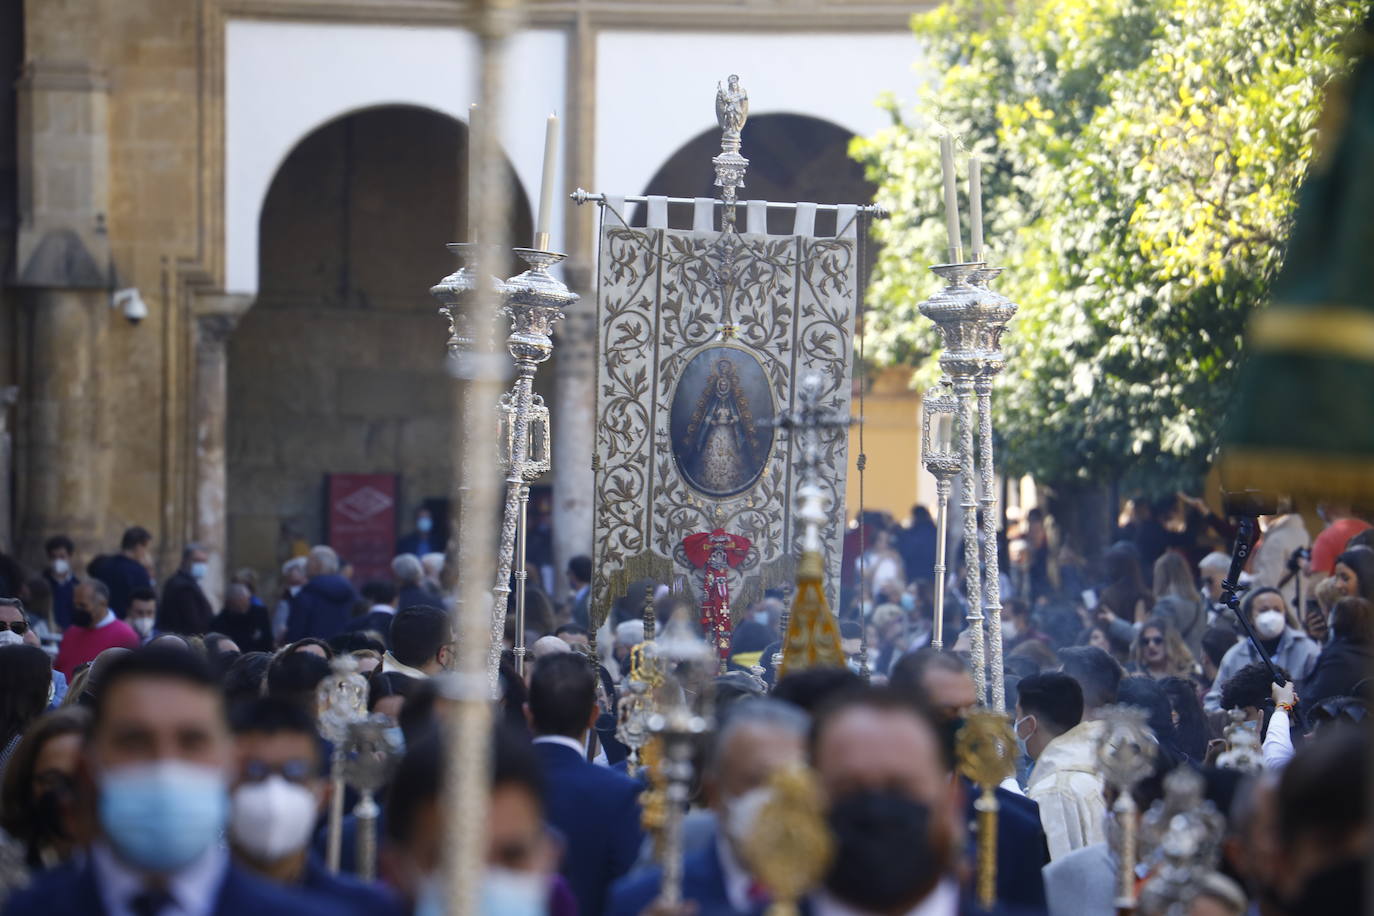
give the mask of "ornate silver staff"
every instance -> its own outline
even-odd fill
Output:
[[[364,677],[358,673],[356,660],[348,655],[340,655],[333,660],[331,674],[316,687],[318,731],[332,746],[330,779],[333,786],[328,814],[326,864],[331,873],[338,873],[340,865],[346,758],[351,726],[367,716],[368,685]]]
[[[526,653],[525,634],[527,579],[527,544],[529,485],[549,470],[551,466],[549,411],[541,396],[535,394],[532,399],[528,426],[530,438],[526,448],[527,459],[521,472],[522,476],[514,562],[516,622],[516,637],[514,652],[516,673],[523,674]],[[509,472],[515,450],[514,437],[516,411],[512,392],[508,392],[501,400],[502,460]]]
[[[1137,807],[1133,795],[1134,786],[1151,773],[1157,750],[1156,740],[1146,723],[1146,711],[1137,707],[1121,705],[1104,708],[1100,716],[1103,727],[1097,751],[1097,761],[1106,783],[1116,789],[1117,797],[1112,807],[1115,826],[1120,882],[1116,906],[1119,912],[1132,912],[1135,907],[1135,867],[1137,860]]]
[[[980,292],[969,282],[983,265],[976,263],[956,263],[931,266],[930,270],[946,282],[946,286],[920,306],[920,312],[939,327],[944,343],[940,358],[941,368],[952,383],[957,404],[955,429],[958,446],[960,477],[960,504],[963,514],[965,571],[966,615],[970,632],[970,651],[976,690],[980,705],[987,705],[986,660],[975,476],[974,381],[981,371],[977,314]]]
[[[359,800],[354,808],[357,830],[356,839],[357,875],[361,880],[370,881],[376,877],[377,824],[380,808],[375,800],[375,792],[386,785],[397,762],[397,750],[386,737],[391,724],[385,716],[370,716],[350,723],[347,733],[347,752],[343,767],[345,781],[359,791]]]
[[[663,766],[667,779],[667,802],[661,840],[662,881],[658,905],[674,909],[682,904],[682,870],[683,864],[682,819],[689,800],[693,771],[691,759],[695,739],[710,728],[709,682],[715,670],[716,652],[694,633],[682,614],[676,614],[654,646],[654,653],[666,681],[655,713],[649,717],[649,729],[662,740]]]
[[[516,380],[508,395],[510,407],[509,459],[507,463],[506,496],[498,558],[491,628],[492,636],[489,671],[494,686],[499,668],[516,543],[516,532],[521,514],[521,492],[526,486],[525,469],[529,459],[530,427],[534,399],[532,384],[538,365],[550,357],[553,347],[551,333],[553,325],[564,316],[563,308],[580,298],[549,272],[549,268],[566,258],[565,254],[530,248],[515,248],[516,253],[530,268],[506,281],[503,312],[511,321],[512,329],[506,345],[515,363]]]
[[[946,562],[948,507],[952,480],[960,472],[960,459],[955,447],[954,434],[954,419],[958,409],[958,402],[951,392],[949,379],[942,376],[938,384],[928,391],[922,402],[922,461],[927,471],[935,477],[937,485],[937,533],[935,563],[934,614],[931,646],[937,650],[943,650],[943,631],[946,582]]]
[[[976,315],[981,368],[974,381],[980,423],[979,468],[982,490],[980,502],[983,514],[982,568],[984,579],[984,619],[989,621],[990,665],[992,680],[992,707],[999,712],[1005,711],[1005,698],[996,503],[996,490],[992,425],[991,395],[993,380],[1005,365],[999,339],[1017,308],[1010,300],[990,290],[987,284],[1002,272],[1001,268],[982,267],[972,278],[973,285],[981,291]]]

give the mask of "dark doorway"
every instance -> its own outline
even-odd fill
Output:
[[[447,498],[451,488],[452,381],[445,369],[447,326],[427,290],[457,266],[445,243],[463,238],[466,221],[466,127],[447,116],[419,107],[391,106],[359,112],[324,125],[302,140],[278,169],[260,215],[260,294],[233,334],[229,345],[228,496],[230,563],[273,573],[283,558],[302,544],[320,543],[326,474],[400,474],[396,517],[404,528],[426,500]],[[512,175],[516,196],[511,231],[516,240],[530,237],[529,204]]]
[[[864,179],[863,166],[848,157],[848,146],[853,134],[827,121],[803,115],[770,114],[751,117],[742,131],[742,154],[751,160],[739,199],[784,202],[805,201],[830,204],[871,202],[877,187]],[[699,135],[677,150],[652,178],[644,194],[683,197],[718,197],[711,160],[720,153],[720,131],[714,128]],[[794,222],[791,211],[772,210],[767,219],[770,234],[790,234]],[[691,205],[670,206],[670,226],[691,226]],[[816,214],[816,235],[834,235],[835,213],[821,213]],[[631,216],[631,225],[645,226],[646,208],[640,204]]]

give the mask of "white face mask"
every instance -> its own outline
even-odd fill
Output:
[[[1271,609],[1262,611],[1254,617],[1254,621],[1256,632],[1263,639],[1272,639],[1278,637],[1285,629],[1285,616],[1283,612]]]
[[[768,787],[759,787],[734,798],[726,805],[725,824],[725,831],[728,838],[737,849],[743,846],[753,829],[759,813],[771,796]]]
[[[276,773],[262,781],[241,785],[232,793],[229,832],[233,841],[250,855],[264,862],[274,862],[303,848],[307,842],[315,825],[317,810],[317,798],[308,788],[288,781]]]
[[[129,618],[129,622],[133,629],[141,636],[147,638],[151,633],[154,626],[154,618],[147,616]]]
[[[208,563],[203,561],[196,561],[191,564],[190,573],[195,580],[200,581],[204,579],[208,573]]]
[[[63,577],[67,576],[70,570],[69,561],[64,558],[58,558],[52,561],[51,569],[56,576]]]
[[[1015,639],[1019,634],[1019,629],[1014,619],[1002,619],[1001,624],[1001,630],[1004,639],[1008,640]]]

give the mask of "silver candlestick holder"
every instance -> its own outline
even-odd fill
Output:
[[[957,408],[954,425],[960,473],[960,504],[963,514],[965,571],[966,615],[970,636],[970,652],[976,691],[980,705],[987,705],[986,661],[977,520],[976,486],[973,474],[975,454],[973,382],[980,370],[976,345],[976,313],[979,291],[969,282],[984,265],[980,262],[935,265],[930,268],[947,285],[919,307],[922,314],[934,322],[942,334],[944,345],[940,359],[941,368],[951,381]]]
[[[939,362],[951,385],[957,406],[954,423],[960,481],[960,504],[963,514],[965,573],[970,648],[979,702],[1001,712],[1005,709],[1000,611],[1000,582],[997,555],[997,527],[991,408],[991,383],[1003,364],[999,340],[1016,308],[1010,301],[988,289],[987,282],[1001,271],[978,262],[936,265],[929,268],[947,284],[920,307],[921,312],[939,328],[944,345]],[[981,507],[983,514],[981,545],[977,513]],[[975,430],[975,412],[980,420]]]
[[[515,381],[498,406],[503,431],[506,495],[503,514],[491,624],[489,671],[492,688],[496,689],[519,530],[528,503],[528,481],[547,470],[548,448],[531,464],[532,428],[544,416],[543,445],[548,446],[547,409],[541,413],[532,386],[538,366],[549,358],[553,349],[552,328],[564,315],[563,309],[580,298],[549,271],[567,255],[536,248],[515,248],[514,252],[529,268],[506,281],[489,278],[501,301],[501,312],[512,322],[506,345],[514,364]],[[500,250],[472,243],[456,243],[446,246],[462,260],[460,268],[430,289],[450,325],[448,345],[460,375],[476,375],[477,367],[465,368],[465,360],[472,360],[477,352],[476,328],[486,325],[469,308],[480,279],[479,271],[496,262]],[[523,667],[523,653],[517,653],[517,665]],[[517,636],[523,650],[523,631]],[[516,604],[524,607],[520,595]]]
[[[1017,310],[1015,304],[989,288],[989,283],[1002,272],[1002,268],[984,267],[971,277],[971,282],[980,292],[978,310],[980,329],[980,370],[974,381],[974,389],[978,404],[979,426],[979,475],[982,488],[980,502],[983,515],[982,560],[984,615],[988,631],[993,709],[1000,712],[1006,710],[1003,664],[1003,637],[1001,625],[1001,598],[996,485],[991,398],[994,380],[1005,365],[999,342],[1008,322]]]
[[[506,344],[515,365],[515,381],[507,397],[510,408],[506,492],[493,607],[490,671],[494,687],[499,668],[510,590],[510,582],[522,505],[522,492],[527,492],[526,475],[530,458],[531,422],[534,406],[533,380],[539,365],[548,359],[553,350],[552,329],[564,316],[564,308],[580,298],[548,270],[566,258],[565,254],[531,248],[516,248],[515,253],[530,267],[505,282],[502,310],[510,320],[512,329]]]
[[[935,479],[937,486],[937,532],[934,577],[932,647],[938,651],[943,649],[943,631],[946,582],[946,557],[948,517],[948,505],[953,479],[959,474],[961,467],[954,429],[958,403],[948,378],[942,376],[938,384],[928,391],[922,401],[922,464]]]

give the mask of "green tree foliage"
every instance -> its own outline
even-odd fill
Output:
[[[1246,316],[1264,299],[1281,259],[1299,185],[1310,157],[1324,84],[1351,58],[1343,41],[1372,5],[1369,0],[955,0],[912,20],[934,80],[910,115],[888,102],[894,125],[852,146],[894,217],[875,230],[884,247],[873,277],[869,331],[879,362],[921,364],[929,378],[938,338],[917,307],[937,286],[926,267],[945,252],[937,135],[946,126],[983,159],[989,260],[1007,269],[996,285],[1021,307],[1003,342],[1009,358],[996,401],[1006,467],[1052,482],[1108,482],[1168,486],[1196,481],[1205,472],[1230,389]]]

